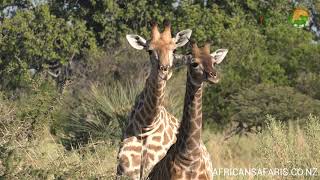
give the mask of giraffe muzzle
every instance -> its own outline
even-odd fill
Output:
[[[165,72],[169,71],[170,67],[170,65],[159,65],[159,70],[160,70],[164,72]]]

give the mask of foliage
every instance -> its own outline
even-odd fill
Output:
[[[41,5],[31,10],[17,10],[16,15],[11,18],[5,18],[0,27],[0,32],[2,32],[0,36],[0,80],[2,88],[13,88],[21,86],[25,86],[28,84],[28,69],[32,68],[38,71],[41,71],[46,68],[49,64],[56,63],[66,64],[73,56],[80,56],[86,53],[86,51],[95,49],[95,42],[90,32],[86,30],[85,24],[81,21],[75,20],[68,22],[51,14],[48,5]]]
[[[223,77],[221,81],[218,85],[208,88],[204,94],[205,98],[205,116],[210,119],[214,119],[214,121],[221,125],[229,122],[230,108],[230,97],[241,91],[244,88],[250,88],[261,83],[268,84],[273,84],[276,86],[286,86],[297,87],[296,83],[302,75],[312,71],[316,77],[319,73],[318,59],[320,47],[311,43],[313,37],[309,32],[305,32],[285,24],[280,24],[273,27],[269,27],[262,31],[254,30],[254,26],[245,27],[234,30],[227,30],[221,35],[222,39],[227,39],[215,48],[228,47],[229,52],[222,65],[221,73]],[[299,90],[308,86],[302,87],[300,82]],[[313,94],[317,94],[318,90],[314,90]]]
[[[278,121],[287,122],[290,120],[294,120],[308,116],[310,114],[319,115],[320,101],[311,98],[298,92],[290,87],[284,87],[264,84],[260,84],[251,88],[242,90],[236,95],[231,97],[231,101],[232,109],[230,113],[231,120],[239,122],[245,122],[249,125],[265,125],[265,116],[269,114],[276,118]]]
[[[273,28],[269,28],[266,32],[267,41],[267,45],[269,49],[270,54],[273,54],[280,65],[285,69],[286,73],[291,80],[295,79],[299,73],[308,71],[315,72],[319,72],[319,67],[317,63],[315,63],[319,57],[319,53],[320,47],[311,43],[312,39],[312,34],[302,31],[301,30],[283,25],[279,25]]]
[[[13,104],[4,100],[4,99],[1,92],[0,97],[0,156],[1,160],[3,160],[7,158],[8,154],[8,147],[7,147],[13,136],[14,137],[15,136],[14,133],[16,133],[12,130],[17,128],[14,125],[16,124],[12,123],[16,120],[15,115],[15,109]],[[5,163],[7,162],[0,161],[0,177],[4,175],[6,171]]]
[[[175,1],[171,0],[162,1],[158,0],[154,1],[140,0],[121,0],[117,1],[111,0],[105,0],[97,1],[93,0],[81,1],[76,1],[68,2],[59,0],[52,2],[52,11],[60,17],[67,19],[72,18],[77,18],[84,19],[87,23],[87,28],[94,31],[98,44],[108,51],[108,47],[118,45],[122,41],[122,37],[131,30],[137,30],[140,35],[146,36],[149,21],[153,19],[162,21],[165,16],[169,17],[173,15],[172,11],[173,7],[170,5]]]
[[[53,106],[55,105],[57,98],[57,93],[51,81],[45,82],[41,77],[36,79],[31,82],[32,89],[28,92],[24,91],[19,97],[10,96],[5,93],[0,93],[1,121],[0,129],[3,136],[2,141],[9,143],[16,140],[24,140],[26,141],[32,138],[35,132],[39,130],[38,128],[42,124],[48,122],[48,114],[50,114]],[[16,98],[13,102],[13,98]]]
[[[31,7],[33,2],[37,2],[36,1],[26,0],[1,0],[0,3],[0,19],[2,20],[6,17],[15,14],[14,8],[15,9],[25,9]]]

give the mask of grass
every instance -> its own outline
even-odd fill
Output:
[[[212,159],[214,168],[218,169],[221,168],[264,168],[273,169],[275,168],[292,170],[293,169],[301,169],[320,168],[320,152],[319,148],[320,138],[320,119],[316,117],[311,116],[307,118],[307,124],[301,126],[294,124],[285,125],[280,123],[270,116],[267,116],[269,123],[266,130],[259,134],[253,134],[241,137],[237,136],[231,138],[226,141],[225,142],[222,134],[213,134],[208,130],[204,130],[204,140]],[[247,178],[254,179],[305,179],[316,178],[311,176],[259,176],[253,177],[243,176],[226,176],[220,175],[217,179],[249,179]]]
[[[80,147],[67,151],[52,135],[51,136],[47,128],[42,135],[43,138],[35,140],[25,145],[20,145],[17,141],[14,148],[14,155],[12,155],[8,161],[10,169],[8,169],[6,178],[11,179],[19,178],[32,179],[85,179],[108,178],[112,178],[115,172],[116,158],[116,148],[107,143],[102,141],[90,142],[84,147]]]
[[[61,104],[55,111],[53,114],[53,122],[52,129],[55,131],[54,134],[59,136],[64,139],[64,144],[70,150],[72,145],[75,147],[79,145],[88,143],[89,133],[93,139],[107,139],[113,141],[115,145],[122,134],[122,130],[126,127],[126,123],[130,112],[145,84],[145,77],[140,77],[133,80],[123,83],[116,81],[109,83],[90,83],[87,89],[81,91],[74,97],[72,97],[72,91],[66,92],[62,99]],[[173,78],[166,89],[166,95],[164,104],[168,111],[180,119],[183,107],[183,96],[180,95],[184,93],[184,83],[179,78],[183,78],[178,75],[177,78]],[[179,92],[175,89],[179,87]]]

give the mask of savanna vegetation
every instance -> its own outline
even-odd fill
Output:
[[[312,3],[315,12],[320,12],[320,2],[315,0],[295,5],[289,1],[271,0],[267,1],[219,0],[162,0],[100,0],[70,1],[30,0],[14,1],[0,1],[0,179],[113,179],[115,174],[116,156],[123,127],[137,96],[141,92],[149,67],[148,52],[134,50],[128,45],[124,37],[128,33],[138,34],[146,38],[150,36],[149,20],[154,19],[161,23],[165,18],[172,20],[173,33],[189,28],[193,30],[192,38],[200,44],[210,40],[212,45],[211,49],[225,48],[229,49],[229,53],[219,68],[223,77],[218,85],[206,86],[203,99],[204,129],[203,139],[211,154],[214,168],[317,168],[320,172],[320,118],[320,46],[316,35],[307,28],[302,29],[294,27],[287,19],[298,5],[306,9]],[[179,118],[181,117],[185,86],[186,67],[174,68],[174,73],[167,85],[165,102],[167,109]],[[268,179],[282,179],[283,177],[260,176],[248,178]],[[217,179],[249,179],[245,177],[221,176]],[[176,53],[190,53],[189,46],[178,49]],[[293,177],[288,175],[289,179],[311,179],[307,176]],[[319,14],[314,14],[315,23],[320,23]]]

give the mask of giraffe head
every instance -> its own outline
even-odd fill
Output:
[[[134,48],[140,50],[144,49],[148,51],[150,55],[151,65],[152,63],[152,68],[156,68],[159,76],[163,80],[169,80],[172,74],[171,68],[173,63],[173,53],[176,48],[183,46],[187,43],[191,35],[192,31],[188,29],[180,32],[176,34],[175,38],[172,38],[171,33],[171,25],[168,20],[164,20],[163,24],[164,26],[164,31],[160,34],[157,23],[153,22],[152,21],[151,39],[147,41],[143,38],[137,35],[125,35],[130,45]]]
[[[189,63],[189,67],[192,78],[198,82],[208,81],[210,83],[218,83],[220,79],[220,77],[217,71],[216,66],[216,65],[221,63],[225,57],[229,50],[225,49],[219,49],[214,52],[210,54],[210,44],[206,43],[204,47],[200,48],[199,48],[195,42],[192,42],[192,57],[190,62]]]

